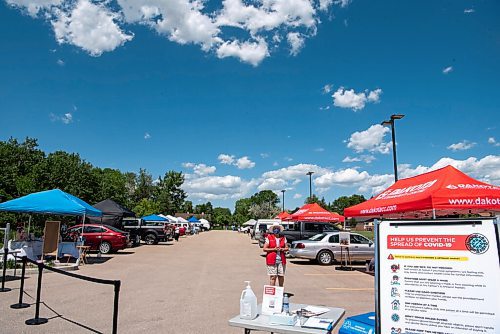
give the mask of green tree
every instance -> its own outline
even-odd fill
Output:
[[[192,201],[185,201],[182,207],[182,212],[189,213],[194,213],[193,205]]]
[[[316,203],[322,207],[326,209],[328,209],[328,204],[323,197],[320,199],[315,195],[313,193],[312,197],[307,197],[306,201],[305,199],[305,204],[309,204]]]
[[[45,158],[45,153],[38,148],[38,144],[36,139],[27,137],[21,144],[17,139],[11,138],[7,141],[0,141],[0,201],[3,201],[22,196],[42,189],[40,185],[40,178],[36,172],[36,168]]]
[[[243,223],[247,221],[251,218],[249,211],[250,207],[252,203],[250,198],[244,198],[237,200],[235,204],[235,210],[233,216],[234,220],[239,223]]]
[[[212,222],[219,226],[224,225],[231,223],[232,217],[230,209],[227,208],[217,207],[213,209]]]
[[[153,199],[154,188],[152,175],[147,172],[146,169],[141,168],[138,175],[136,175],[134,187],[134,193],[133,197],[135,203],[139,203],[143,199]]]
[[[163,178],[160,177],[155,190],[155,195],[154,197],[160,207],[160,211],[166,214],[174,214],[180,211],[183,207],[184,201],[187,196],[184,190],[181,188],[184,181],[184,177],[182,172],[168,171]]]
[[[277,216],[280,212],[280,208],[276,206],[272,206],[267,203],[264,203],[260,204],[251,204],[249,210],[249,215],[255,219],[271,219]]]
[[[41,180],[41,185],[42,189],[53,189],[57,188],[76,196],[89,203],[94,203],[98,199],[99,187],[98,181],[93,171],[93,166],[81,159],[78,154],[72,154],[62,151],[58,151],[49,154],[45,160],[35,168],[37,173]]]
[[[361,203],[365,201],[366,201],[365,197],[362,195],[353,194],[355,195],[347,196],[342,196],[333,201],[330,205],[329,208],[330,211],[333,211],[343,215],[344,211],[345,208]]]
[[[278,206],[278,205],[280,201],[278,195],[276,195],[273,191],[269,190],[264,190],[257,193],[250,197],[251,204],[267,204],[271,206]]]
[[[93,168],[93,174],[95,175],[98,185],[98,190],[97,197],[96,201],[101,201],[107,199],[111,199],[123,205],[128,206],[128,191],[126,185],[127,182],[126,175],[122,173],[118,170],[107,168],[103,169],[97,168]]]
[[[194,209],[194,213],[199,214],[203,214],[209,216],[213,214],[213,207],[211,203],[212,202],[207,202],[207,203],[196,205]]]
[[[139,202],[134,208],[133,210],[139,218],[147,215],[155,214],[159,212],[159,207],[157,203],[153,200],[151,199],[144,198],[139,201]]]

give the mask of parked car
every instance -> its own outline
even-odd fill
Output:
[[[288,243],[292,243],[293,241],[309,239],[317,234],[329,232],[337,232],[341,230],[332,223],[324,222],[306,222],[300,221],[294,223],[293,227],[291,227],[283,232],[283,234],[287,239]]]
[[[293,257],[313,260],[317,260],[320,265],[330,265],[335,261],[340,261],[340,255],[339,232],[330,232],[326,233],[320,233],[307,240],[293,241],[288,255]],[[357,233],[350,233],[350,241],[349,252],[352,261],[362,261],[371,260],[374,256],[374,248],[373,241]]]
[[[83,225],[76,225],[67,229],[65,235],[63,236],[63,240],[77,240],[80,235],[84,238],[86,246],[90,246],[90,250],[98,250],[101,254],[106,254],[127,248],[128,241],[129,241],[127,233],[121,230],[111,226],[98,224],[87,224]]]
[[[168,222],[149,221],[145,221],[140,218],[123,218],[122,225],[124,230],[130,233],[130,237],[136,246],[142,241],[149,245],[157,244],[158,242],[165,241],[169,241],[172,236],[172,231],[170,227]]]

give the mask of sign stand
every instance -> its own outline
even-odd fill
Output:
[[[345,245],[341,245],[340,248],[340,263],[341,265],[335,268],[336,270],[349,271],[353,271],[354,269],[352,266],[352,264],[350,252],[350,247]]]
[[[481,219],[408,220],[375,222],[376,262],[375,284],[376,316],[376,332],[396,334],[403,333],[441,333],[468,334],[472,332],[488,334],[500,333],[500,292],[499,241],[498,220],[489,218]]]

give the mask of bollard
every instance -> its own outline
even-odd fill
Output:
[[[24,286],[25,272],[26,265],[27,261],[27,257],[23,255],[22,260],[22,265],[21,280],[20,285],[19,302],[16,304],[12,304],[10,307],[14,309],[20,309],[29,307],[30,305],[26,303],[23,303]]]
[[[117,334],[118,316],[118,315],[119,295],[121,283],[121,281],[116,281],[114,285],[114,293],[115,291],[114,297],[114,301],[113,320],[113,328],[112,332],[113,334]]]
[[[8,248],[4,248],[3,259],[3,269],[2,280],[2,284],[0,290],[0,292],[7,292],[12,290],[9,288],[5,288],[6,275],[7,263],[8,252]],[[5,246],[7,246],[6,243]]]
[[[26,320],[25,323],[27,325],[37,325],[44,324],[48,322],[48,319],[39,317],[40,302],[41,294],[42,275],[43,269],[43,265],[42,263],[38,263],[38,274],[37,293],[36,306],[35,313],[35,317],[31,319]]]

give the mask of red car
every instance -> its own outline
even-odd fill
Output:
[[[75,225],[67,230],[65,239],[77,240],[78,236],[82,235],[85,241],[85,245],[91,247],[90,250],[97,250],[104,254],[124,249],[127,247],[128,239],[126,232],[120,230],[112,226],[96,224],[87,224],[83,225]],[[82,232],[82,226],[83,228],[83,235]]]

